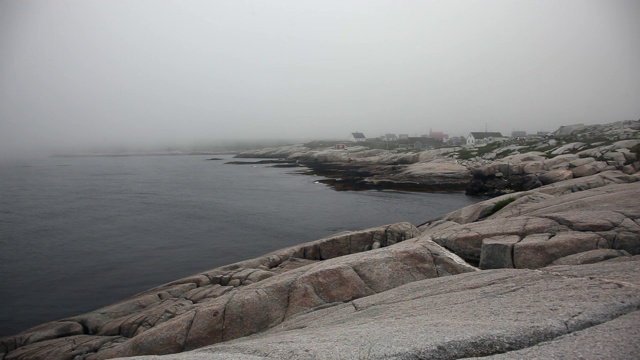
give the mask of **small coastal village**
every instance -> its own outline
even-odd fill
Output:
[[[501,141],[514,140],[541,139],[546,137],[551,133],[544,131],[539,131],[534,134],[529,134],[525,131],[520,130],[516,131],[512,131],[510,136],[506,136],[499,132],[470,132],[466,137],[462,136],[450,136],[443,132],[435,132],[430,130],[428,134],[413,137],[408,134],[397,134],[389,133],[377,137],[367,138],[363,132],[354,132],[350,134],[349,141],[356,143],[363,143],[370,142],[377,143],[381,142],[386,144],[390,148],[425,150],[443,146],[482,145]],[[584,124],[576,124],[575,126],[584,126]]]
[[[258,164],[291,167],[294,172],[324,177],[324,183],[338,190],[461,191],[482,197],[477,203],[420,223],[399,222],[368,229],[344,232],[203,272],[167,283],[103,308],[34,327],[19,334],[0,338],[0,360],[137,358],[141,360],[230,359],[528,359],[532,358],[635,359],[640,352],[640,139],[640,120],[624,120],[601,124],[561,126],[553,133],[530,135],[515,132],[508,138],[499,133],[470,133],[464,144],[445,144],[446,135],[432,132],[426,143],[403,135],[368,138],[356,131],[351,142],[315,142],[248,151],[235,156],[241,160],[228,165]]]
[[[595,174],[604,171],[617,170],[629,175],[637,173],[640,169],[638,159],[640,120],[624,120],[606,124],[586,125],[582,124],[564,125],[552,132],[532,135],[515,132],[512,137],[505,137],[498,133],[469,133],[463,145],[449,144],[440,139],[424,137],[431,144],[425,149],[421,144],[401,143],[399,138],[388,141],[378,137],[367,139],[362,132],[352,133],[352,141],[344,143],[333,141],[316,141],[308,143],[246,151],[235,156],[239,158],[258,158],[273,159],[309,169],[302,172],[326,177],[321,182],[340,190],[378,190],[389,189],[413,191],[465,191],[468,195],[497,196],[519,191],[531,190],[552,183]]]

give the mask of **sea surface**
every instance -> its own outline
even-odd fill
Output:
[[[359,230],[401,221],[409,221],[417,225],[450,211],[480,201],[460,193],[412,193],[392,191],[363,191],[339,192],[316,182],[320,177],[296,174],[296,169],[271,167],[267,165],[237,165],[223,164],[232,157],[226,154],[223,160],[206,160],[212,156],[150,156],[50,158],[0,162],[0,336],[14,334],[38,324],[88,312],[161,284],[219,266],[255,257],[285,247],[314,240],[345,230]]]

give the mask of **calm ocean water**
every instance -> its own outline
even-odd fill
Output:
[[[226,165],[221,161],[205,161],[209,156],[141,156],[133,157],[55,158],[0,163],[0,335],[10,335],[41,323],[83,313],[125,298],[152,287],[205,270],[261,255],[280,248],[317,239],[344,230],[358,230],[400,221],[408,221],[418,224],[452,210],[479,201],[459,193],[409,193],[386,191],[338,192],[315,182],[318,178],[294,173],[295,169],[275,168],[262,165]]]

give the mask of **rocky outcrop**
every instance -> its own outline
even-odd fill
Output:
[[[640,121],[636,120],[626,120],[624,121],[619,121],[606,124],[598,124],[586,126],[582,124],[562,126],[554,133],[555,136],[562,137],[573,137],[579,139],[583,139],[606,138],[614,141],[633,138],[636,137],[638,130],[640,130]]]
[[[392,189],[421,191],[454,190],[465,189],[468,195],[498,196],[503,194],[531,190],[541,186],[612,170],[619,170],[631,175],[640,171],[639,145],[640,141],[640,121],[623,121],[602,125],[585,125],[561,127],[555,134],[555,138],[489,144],[483,147],[454,147],[434,149],[419,152],[365,147],[360,145],[339,149],[328,148],[310,149],[302,145],[297,145],[265,149],[242,153],[236,157],[276,157],[295,166],[307,166],[311,174],[328,177],[322,181],[338,190]]]
[[[407,222],[362,231],[346,233],[278,251],[259,258],[218,268],[155,288],[124,301],[89,313],[39,326],[12,337],[3,338],[1,342],[6,359],[28,359],[73,358],[100,359],[147,354],[175,353],[241,337],[264,331],[300,314],[379,293],[418,280],[475,271],[477,270],[429,239],[416,240],[419,230]]]
[[[394,183],[414,183],[429,187],[445,186],[450,189],[462,189],[467,185],[471,177],[471,173],[466,167],[461,165],[456,160],[448,160],[441,159],[423,163],[414,163],[399,169],[391,174],[377,174],[366,180],[372,183],[381,183],[385,182]]]
[[[602,358],[635,359],[640,349],[640,330],[636,324],[640,319],[640,282],[637,277],[640,259],[634,261],[576,266],[557,266],[536,270],[489,270],[448,277],[415,281],[395,289],[293,317],[265,332],[232,342],[214,345],[183,354],[135,358],[141,360],[232,359],[455,359],[490,356],[503,359],[560,358],[598,359]]]
[[[239,153],[234,157],[241,158],[286,158],[293,154],[297,153],[306,152],[310,150],[306,147],[300,144],[294,144],[296,145],[258,149]]]
[[[421,230],[435,241],[473,264],[477,264],[482,269],[507,268],[524,268],[535,269],[547,266],[555,262],[564,263],[562,259],[578,253],[601,249],[623,251],[635,255],[640,254],[640,214],[637,200],[640,195],[640,183],[636,177],[630,177],[618,172],[611,172],[551,185],[534,190],[515,194],[513,201],[497,211],[495,205],[508,199],[508,195],[473,205],[453,212],[440,219],[421,226]]]
[[[629,150],[625,148],[619,148],[611,152],[607,152],[607,160],[600,161],[586,155],[567,154],[548,159],[541,158],[538,153],[522,154],[517,157],[507,157],[489,164],[476,166],[471,169],[474,179],[467,188],[467,194],[473,195],[478,194],[492,195],[493,196],[520,191],[532,190],[541,186],[576,178],[584,177],[612,170],[624,170],[628,175],[637,173],[635,162],[630,162],[633,158],[627,154],[634,154],[620,149]],[[626,141],[626,145],[634,144],[634,141]],[[603,159],[603,154],[598,156]],[[640,162],[637,167],[640,168]]]

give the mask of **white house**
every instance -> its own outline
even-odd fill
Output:
[[[467,145],[482,145],[490,143],[497,141],[504,141],[508,139],[499,132],[470,132],[467,138]]]
[[[364,134],[359,132],[355,132],[351,134],[351,141],[358,142],[365,142],[366,140],[366,138]]]

